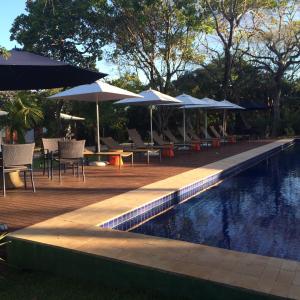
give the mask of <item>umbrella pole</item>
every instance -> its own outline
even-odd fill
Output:
[[[186,144],[186,121],[185,108],[183,108],[183,124],[184,138],[184,147]]]
[[[96,110],[97,126],[97,152],[100,152],[101,151],[100,142],[100,132],[99,117],[99,105],[98,100],[97,98],[96,105]],[[100,156],[99,159],[100,161]]]
[[[226,122],[226,111],[224,108],[223,113],[223,127],[222,125],[223,129],[223,137],[224,139],[226,128],[225,129],[226,124],[225,126]]]
[[[151,104],[150,107],[150,135],[151,135],[150,137],[151,145],[153,145],[153,124],[152,120],[153,116],[153,108]]]
[[[207,139],[208,138],[207,133],[208,135],[207,128],[208,130],[207,125],[208,125],[207,122],[207,110],[205,110],[205,138]]]

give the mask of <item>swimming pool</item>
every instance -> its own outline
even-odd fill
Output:
[[[219,185],[180,205],[132,230],[134,232],[180,240],[240,251],[297,260],[300,261],[300,157],[300,145],[296,145],[231,178],[227,179]]]

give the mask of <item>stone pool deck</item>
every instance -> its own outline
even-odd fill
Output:
[[[23,267],[49,271],[61,274],[98,280],[107,284],[151,288],[167,292],[173,291],[175,295],[191,298],[200,297],[218,299],[241,299],[266,298],[271,296],[294,299],[300,299],[300,262],[293,261],[244,253],[179,241],[108,229],[98,228],[100,224],[125,213],[137,207],[175,191],[194,182],[214,175],[261,154],[289,143],[290,139],[276,141],[188,171],[164,179],[55,217],[12,233],[8,236],[11,241],[8,250],[8,257],[10,262]]]

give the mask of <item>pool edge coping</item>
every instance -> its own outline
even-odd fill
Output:
[[[130,251],[130,247],[134,247],[128,243],[126,245],[126,240],[131,238],[127,235],[134,235],[136,236],[148,245],[152,243],[160,243],[165,244],[172,243],[174,245],[173,250],[182,247],[190,248],[200,252],[206,251],[211,248],[211,252],[219,254],[215,258],[219,255],[229,256],[234,260],[230,255],[237,256],[240,261],[241,256],[251,260],[252,265],[256,260],[261,263],[261,257],[271,262],[273,267],[281,271],[294,272],[296,277],[296,272],[300,271],[300,263],[283,259],[275,258],[269,258],[259,255],[244,253],[223,249],[179,241],[175,241],[161,238],[145,236],[140,234],[124,232],[108,229],[97,229],[97,233],[94,232],[96,229],[94,223],[89,225],[78,223],[74,219],[69,220],[65,218],[58,218],[56,217],[45,221],[26,228],[13,233],[9,234],[11,238],[40,243],[96,255],[104,255],[104,257],[132,263],[136,263],[141,266],[148,267],[154,267],[148,264],[142,264],[139,256],[138,260],[135,255],[131,256],[125,253],[124,257],[124,252]],[[256,282],[255,284],[244,281],[248,277],[253,279],[252,276],[247,276],[247,272],[239,273],[240,278],[231,278],[230,282],[223,282],[218,278],[214,277],[213,275],[209,278],[203,274],[203,271],[197,274],[197,270],[193,270],[192,274],[186,270],[185,275],[204,280],[211,280],[218,283],[232,286],[248,290],[252,290],[266,294],[284,297],[288,297],[288,294],[284,295],[278,291],[266,291],[261,288],[257,289]],[[85,232],[93,232],[88,240],[78,244],[72,244],[69,235],[68,237],[64,231],[66,226],[75,227],[75,232],[78,230],[82,230]],[[107,237],[107,232],[112,236],[117,237],[116,240],[121,239],[122,241],[121,245],[119,245],[119,249],[123,250],[119,254],[117,250],[113,256],[109,256],[109,250],[113,247],[118,247],[115,240],[114,244],[108,245],[109,243],[103,246],[101,251],[101,245]],[[46,232],[40,232],[41,236],[45,237],[44,235],[47,231],[47,222],[50,230],[50,238],[47,243],[43,238],[40,242],[35,233],[30,239],[30,230],[43,230],[44,225]],[[278,141],[252,149],[256,153],[258,149],[275,143],[277,148],[294,140],[292,139],[281,141],[283,145],[278,145]],[[93,250],[88,250],[89,242],[95,243],[94,246],[97,247]],[[155,247],[151,247],[146,252],[146,253],[150,254],[155,251]],[[145,255],[145,249],[139,249],[133,254],[143,252]],[[172,271],[160,268],[157,265],[153,268],[170,272]],[[166,258],[165,254],[163,255],[160,253],[158,260]],[[172,251],[165,245],[166,249],[168,249],[168,254],[172,256]],[[248,150],[234,156],[242,155],[252,150]],[[233,155],[231,157],[223,159],[221,161],[233,159]],[[205,263],[202,267],[206,270],[208,267]],[[184,263],[193,269],[193,264],[188,264]],[[289,285],[289,290],[293,284],[292,280]],[[59,221],[62,223],[55,224],[55,221]],[[168,259],[166,261],[170,262],[170,258],[167,254]],[[236,274],[233,272],[228,272],[231,274]],[[288,263],[285,262],[290,262],[290,269]],[[135,247],[140,248],[136,244]],[[247,268],[247,267],[247,264],[243,267]],[[250,264],[248,268],[252,268]],[[300,289],[299,291],[299,298],[300,296]],[[22,231],[24,235],[22,237]],[[242,276],[243,273],[246,276]],[[200,167],[205,168],[206,166]]]

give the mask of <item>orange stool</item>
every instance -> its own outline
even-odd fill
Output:
[[[174,149],[173,145],[165,145],[162,151],[162,157],[167,157],[172,158],[176,155],[174,153]]]
[[[229,136],[228,138],[228,142],[232,144],[236,143],[236,137],[234,136]]]
[[[212,142],[212,147],[215,148],[219,148],[220,146],[220,139],[213,139]]]
[[[122,166],[123,164],[123,162],[122,157],[115,155],[117,156],[110,156],[109,158],[109,162],[111,165],[118,166]]]
[[[201,151],[201,146],[199,142],[195,142],[193,143],[192,144],[192,150],[195,151]]]

